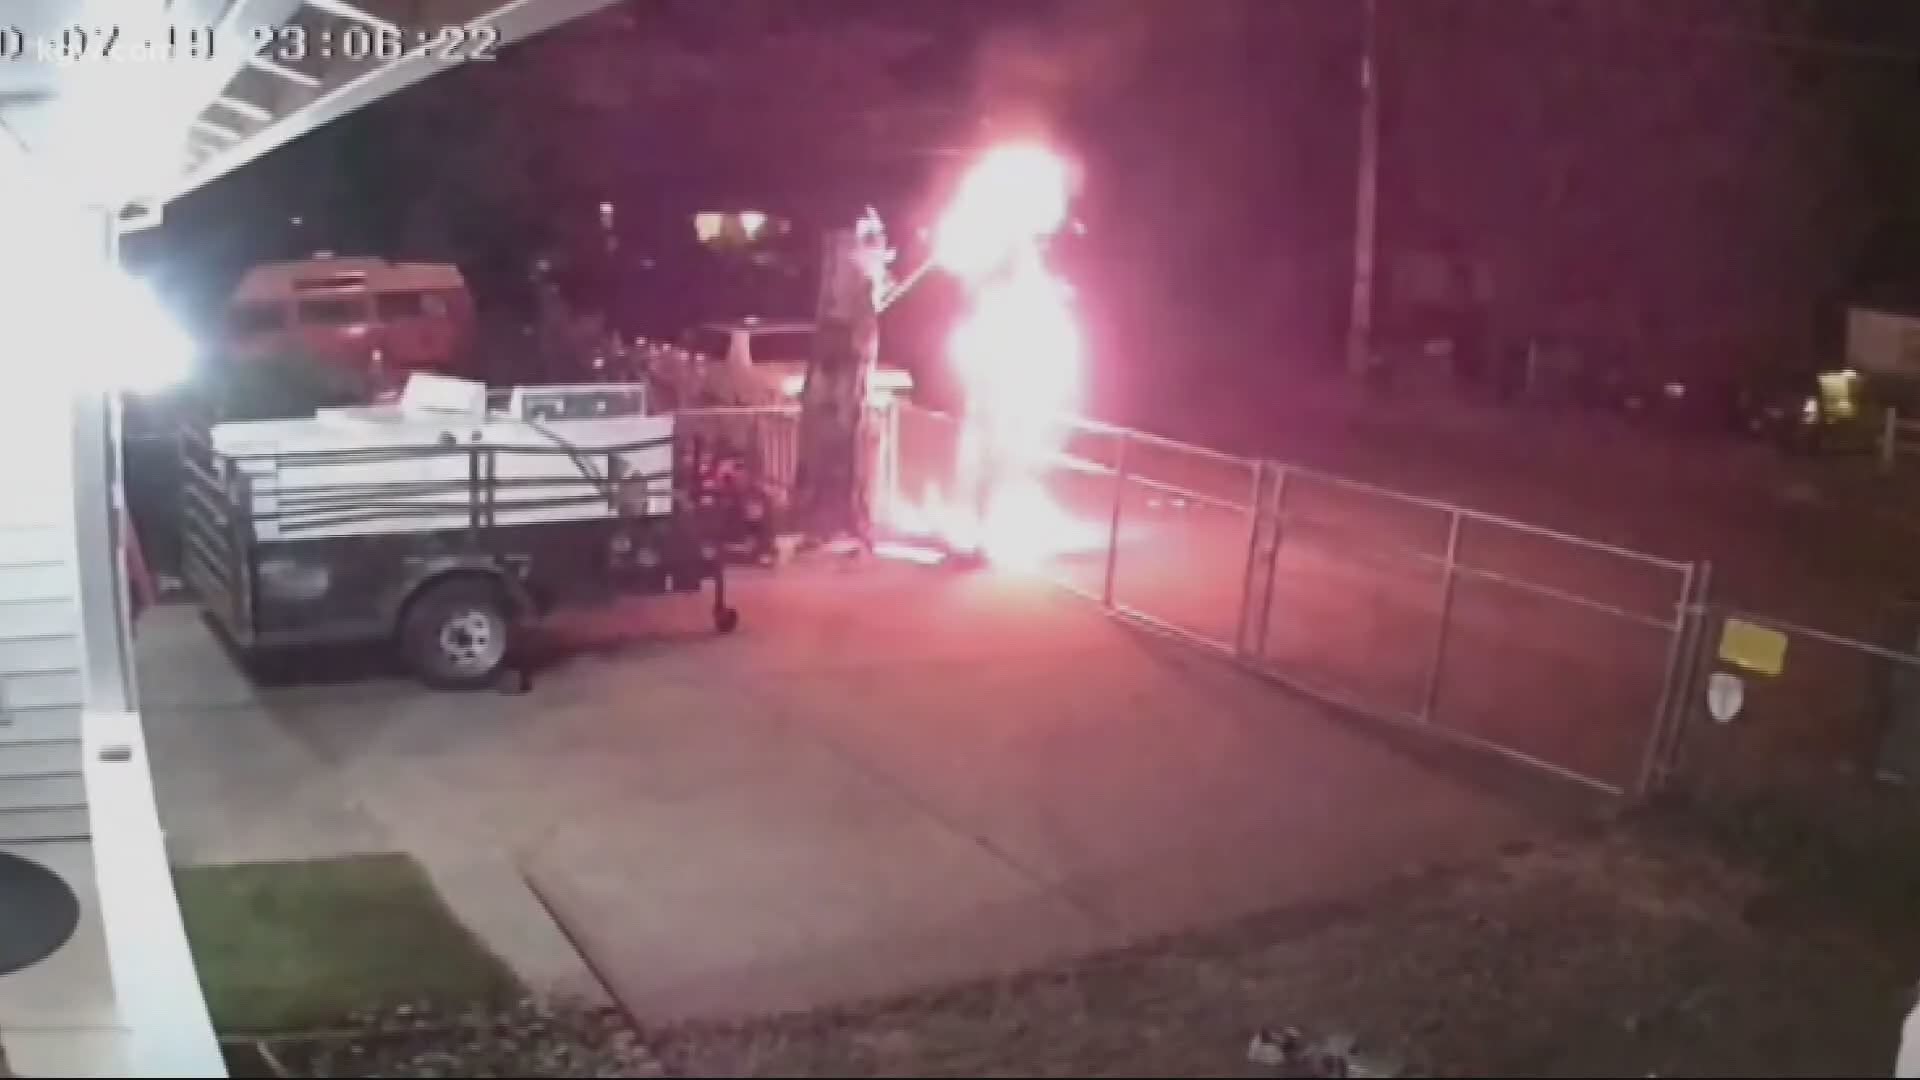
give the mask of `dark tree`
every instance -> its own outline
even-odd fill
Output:
[[[866,541],[871,533],[867,496],[868,386],[877,359],[879,336],[877,301],[886,284],[886,237],[876,218],[868,218],[855,227],[829,232],[824,248],[814,348],[803,393],[794,510],[796,521],[809,541],[825,542],[846,537]]]
[[[1383,241],[1387,246],[1425,233],[1450,236],[1491,265],[1497,314],[1511,335],[1558,334],[1615,345],[1631,364],[1656,369],[1730,369],[1809,350],[1815,302],[1828,292],[1858,234],[1851,162],[1828,110],[1830,66],[1788,46],[1806,29],[1807,5],[1747,0],[1672,5],[1646,0],[1428,0],[1382,4],[1381,54],[1386,108],[1382,178]]]

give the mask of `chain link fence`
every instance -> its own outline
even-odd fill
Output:
[[[1845,636],[1769,616],[1716,604],[1699,605],[1670,750],[1661,767],[1661,781],[1731,800],[1836,789],[1874,780],[1911,789],[1920,779],[1920,606],[1900,605],[1887,610],[1875,640]]]
[[[1045,489],[1088,542],[1065,544],[1039,567],[1048,577],[1120,616],[1209,648],[1296,689],[1371,716],[1421,728],[1619,796],[1651,789],[1672,749],[1677,690],[1703,568],[1279,463],[1245,458],[1084,419],[1062,421],[1062,449],[1044,468]],[[909,499],[950,488],[961,429],[952,418],[906,405],[898,422],[899,473]]]
[[[1617,795],[1647,790],[1669,714],[1697,568],[1671,560],[1298,468],[1273,466],[1273,526],[1267,545],[1268,572],[1249,592],[1261,600],[1250,622],[1249,655],[1266,670],[1292,684],[1387,720],[1414,725]]]

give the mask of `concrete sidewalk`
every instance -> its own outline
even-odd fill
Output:
[[[1425,753],[1411,754],[1210,658],[1126,628],[1035,579],[881,564],[789,568],[736,583],[745,626],[733,637],[712,636],[700,597],[641,602],[567,624],[569,655],[525,696],[431,694],[392,677],[256,691],[232,674],[225,658],[186,609],[163,609],[140,635],[162,815],[183,860],[274,858],[399,846],[420,856],[448,891],[450,904],[502,951],[538,958],[541,947],[513,940],[519,920],[491,894],[524,871],[630,1007],[647,1020],[799,1007],[1002,971],[1267,908],[1337,902],[1399,873],[1525,835],[1544,820],[1538,810]]]
[[[604,1001],[607,992],[540,904],[509,850],[490,842],[446,841],[403,812],[392,814],[382,789],[360,789],[354,770],[332,754],[325,740],[309,738],[309,722],[324,724],[329,713],[383,702],[390,687],[378,682],[323,694],[328,703],[311,702],[299,691],[261,691],[250,682],[189,606],[173,605],[146,612],[136,633],[142,704],[162,824],[171,860],[178,865],[314,859],[400,850],[420,861],[453,913],[514,969],[530,990],[543,996]]]

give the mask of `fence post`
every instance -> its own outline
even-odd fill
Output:
[[[885,430],[884,466],[886,475],[886,513],[889,519],[895,518],[902,501],[899,476],[901,413],[904,404],[896,398],[889,401]]]
[[[1243,658],[1249,654],[1249,639],[1255,600],[1254,595],[1255,581],[1261,547],[1262,529],[1265,516],[1262,505],[1267,471],[1267,461],[1262,459],[1253,461],[1252,480],[1247,512],[1249,536],[1234,643],[1235,654]]]
[[[1103,607],[1111,612],[1115,607],[1115,587],[1117,567],[1118,541],[1127,477],[1127,450],[1130,437],[1126,431],[1121,431],[1117,437],[1115,459],[1115,468],[1107,553],[1101,599]]]
[[[1264,662],[1269,639],[1271,615],[1275,592],[1278,559],[1284,539],[1284,507],[1292,469],[1277,462],[1267,462],[1274,476],[1270,512],[1271,531],[1263,581],[1264,585],[1253,636],[1258,645],[1251,651],[1256,660]]]
[[[1889,474],[1894,470],[1897,450],[1897,442],[1899,435],[1899,421],[1897,408],[1890,406],[1883,411],[1883,421],[1879,449],[1880,465],[1882,473]]]
[[[1680,692],[1677,687],[1683,639],[1688,636],[1697,564],[1689,564],[1684,571],[1667,649],[1660,692],[1654,708],[1653,720],[1638,780],[1637,793],[1644,796],[1651,788],[1662,741],[1675,698]]]
[[[894,431],[894,405],[890,399],[877,404],[871,403],[865,405],[869,443],[868,498],[871,516],[877,525],[892,520],[893,485],[890,467],[890,447]]]
[[[1456,570],[1462,526],[1462,515],[1457,509],[1450,512],[1439,608],[1433,646],[1417,719],[1425,724],[1431,722],[1436,702],[1449,630],[1457,577]]]
[[[1639,795],[1653,795],[1665,786],[1676,769],[1683,744],[1692,695],[1699,689],[1702,657],[1713,655],[1709,647],[1709,598],[1713,566],[1710,561],[1702,561],[1689,568],[1692,576],[1690,593],[1682,604],[1683,628],[1679,645],[1679,659],[1669,675],[1670,687],[1662,688],[1663,707],[1643,766]]]
[[[799,424],[797,412],[783,412],[778,423],[768,421],[768,430],[775,433],[769,440],[769,455],[777,458],[778,464],[774,470],[779,477],[785,505],[792,506],[797,477],[797,445]]]

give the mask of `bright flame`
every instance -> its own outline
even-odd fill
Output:
[[[0,255],[0,315],[14,362],[7,372],[30,401],[37,392],[166,389],[189,374],[196,353],[195,344],[145,281],[125,273],[107,254],[104,223],[74,204],[46,177],[8,168],[15,163],[0,159],[0,226],[8,240]]]
[[[1049,274],[1036,252],[1029,249],[1017,256],[1008,272],[972,289],[972,310],[950,338],[948,350],[967,392],[970,426],[1017,447],[1033,448],[1045,441],[1057,415],[1071,408],[1077,396],[1082,345],[1065,285]]]
[[[1057,505],[1033,470],[1006,475],[986,493],[984,506],[970,506],[949,500],[938,487],[929,486],[918,500],[896,507],[890,524],[903,535],[937,537],[950,551],[985,554],[997,565],[1030,570],[1054,555],[1097,548],[1104,540],[1101,527],[1075,518]]]
[[[1067,163],[1046,148],[1032,144],[1012,144],[989,151],[966,175],[936,229],[934,245],[936,261],[945,269],[972,280],[994,269],[1014,253],[1058,231],[1066,216],[1069,180]]]
[[[967,395],[954,497],[930,488],[917,505],[896,507],[893,524],[904,532],[938,537],[953,550],[982,553],[998,564],[1029,567],[1054,554],[1098,546],[1101,530],[1074,519],[1056,504],[1042,482],[1043,471],[1060,451],[1060,416],[1072,411],[1078,399],[1083,346],[1066,285],[1047,270],[1040,244],[1059,229],[1066,218],[1068,171],[1063,160],[1040,146],[1018,144],[990,151],[964,178],[935,235],[936,262],[963,279],[970,296],[969,310],[949,341],[949,353]]]
[[[938,566],[946,560],[946,553],[937,549],[918,545],[896,542],[883,541],[874,545],[873,552],[878,557],[910,562],[925,566]]]
[[[1104,540],[1101,528],[1075,518],[1058,505],[1038,478],[1037,468],[1005,478],[991,492],[984,522],[980,526],[979,549],[997,564],[1026,569],[1034,568],[1052,556],[1095,548]]]

